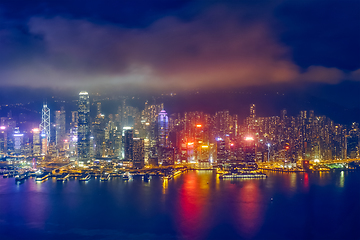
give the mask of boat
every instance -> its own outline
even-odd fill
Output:
[[[83,174],[79,179],[79,181],[89,181],[91,179],[91,175],[89,174]]]
[[[8,174],[9,179],[10,177],[14,177],[15,173],[15,172],[10,171]]]
[[[69,174],[67,173],[63,173],[63,174],[57,177],[57,181],[60,181],[64,182],[68,180],[69,176]]]
[[[146,173],[143,177],[144,182],[145,181],[147,181],[153,178],[152,177],[150,174]]]
[[[35,181],[44,181],[48,179],[50,175],[51,174],[45,173],[40,175],[39,175],[35,177]]]
[[[172,179],[173,175],[171,173],[170,175],[164,176],[163,177],[164,180],[168,180]]]
[[[173,173],[173,177],[174,177],[179,175],[183,172],[179,170]]]
[[[224,174],[219,176],[220,179],[231,179],[235,178],[248,179],[260,179],[267,178],[267,175],[262,173],[234,173],[232,174]]]
[[[110,174],[106,173],[104,174],[100,177],[100,181],[108,181],[110,178]]]
[[[131,180],[132,179],[132,175],[128,172],[126,173],[124,173],[123,176],[123,180]]]
[[[22,181],[26,179],[27,177],[27,175],[25,174],[19,174],[15,176],[15,181]]]
[[[28,173],[27,171],[28,177],[32,177],[37,175],[36,174],[35,171],[29,171]]]

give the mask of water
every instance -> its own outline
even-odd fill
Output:
[[[190,171],[167,182],[155,177],[149,182],[145,182],[138,178],[125,183],[121,178],[114,178],[107,182],[101,182],[97,179],[92,179],[88,182],[81,182],[74,180],[62,183],[52,179],[42,183],[37,183],[32,179],[28,179],[22,184],[15,184],[14,178],[6,179],[0,177],[0,239],[156,239],[300,239],[360,239],[359,227],[360,221],[360,172],[302,173],[268,173],[268,179],[240,180],[219,180],[212,171]]]

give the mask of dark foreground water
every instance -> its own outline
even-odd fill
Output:
[[[101,182],[97,179],[92,179],[87,183],[74,180],[62,183],[52,179],[42,183],[37,183],[32,179],[28,179],[22,184],[15,184],[14,178],[6,179],[0,177],[0,240],[13,239],[137,239],[312,239],[360,239],[360,172],[304,173],[267,173],[269,177],[263,180],[219,180],[212,171],[191,171],[165,183],[157,177],[146,183],[139,178],[126,183],[120,178],[115,178],[107,182]]]

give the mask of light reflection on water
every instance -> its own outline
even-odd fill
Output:
[[[345,179],[344,175],[344,171],[341,171],[340,176],[340,182],[339,186],[343,188],[344,186]]]
[[[262,225],[264,218],[266,203],[263,202],[263,197],[257,181],[255,180],[251,180],[243,183],[245,184],[240,188],[237,200],[238,202],[238,207],[237,211],[238,217],[237,224],[240,234],[241,235],[247,238],[251,238],[255,236],[259,230]]]
[[[72,179],[64,183],[52,179],[39,183],[30,178],[20,185],[15,184],[15,179],[0,179],[0,234],[4,234],[5,230],[10,227],[11,231],[7,231],[11,239],[16,239],[15,235],[19,230],[24,229],[30,232],[29,239],[33,238],[32,233],[51,234],[42,239],[55,239],[49,230],[49,223],[57,231],[76,228],[91,229],[110,229],[134,234],[135,232],[157,234],[164,233],[175,239],[220,239],[227,234],[230,239],[267,239],[270,233],[272,239],[288,239],[284,232],[268,232],[280,225],[292,234],[301,234],[301,232],[291,232],[292,226],[298,226],[298,230],[310,228],[313,237],[332,236],[331,229],[326,233],[317,233],[317,228],[302,225],[303,219],[314,218],[311,221],[334,225],[333,221],[339,221],[344,226],[351,226],[343,213],[355,211],[356,216],[360,215],[359,208],[351,208],[354,202],[360,202],[360,173],[354,172],[294,173],[280,173],[266,172],[268,179],[242,180],[220,180],[214,171],[190,171],[168,181],[155,177],[149,182],[145,182],[140,178],[129,181],[115,178],[106,183],[93,178],[88,183]],[[341,207],[327,218],[321,218],[322,214],[308,216],[309,209],[313,211],[314,202],[331,203],[330,199],[342,199]],[[316,205],[316,212],[329,212],[329,206]],[[287,212],[295,212],[299,214],[289,221]],[[74,234],[70,239],[81,239],[80,235]],[[348,190],[349,183],[356,187]],[[300,235],[300,240],[307,237]],[[346,230],[345,234],[352,231]]]

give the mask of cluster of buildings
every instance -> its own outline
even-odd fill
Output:
[[[71,120],[68,124],[64,107],[52,114],[46,103],[43,107],[41,124],[30,131],[21,132],[16,123],[10,116],[1,118],[0,133],[0,157],[19,156],[35,158],[56,158],[74,160],[80,165],[85,165],[94,161],[111,160],[130,168],[142,168],[146,166],[172,165],[178,163],[192,163],[207,166],[241,163],[251,164],[257,162],[280,161],[291,165],[300,160],[332,160],[352,158],[360,158],[360,133],[359,124],[353,123],[348,129],[344,125],[336,124],[330,119],[324,116],[316,116],[314,111],[301,111],[298,116],[288,116],[286,110],[281,111],[280,116],[264,117],[257,117],[255,104],[250,105],[250,115],[241,123],[237,115],[232,115],[227,111],[219,111],[212,115],[201,112],[188,112],[168,115],[164,108],[163,104],[150,104],[146,101],[143,111],[128,105],[125,97],[115,113],[105,116],[101,110],[101,101],[91,103],[88,92],[79,92],[78,111],[71,111]],[[90,112],[91,104],[96,106],[96,113]]]

